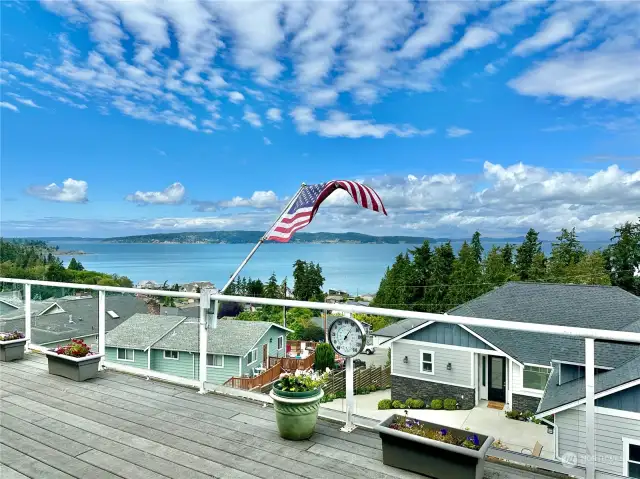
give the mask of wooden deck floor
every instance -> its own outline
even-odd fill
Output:
[[[207,478],[270,478],[277,479],[300,478],[413,478],[424,477],[383,465],[380,439],[376,434],[360,429],[348,435],[338,430],[340,425],[320,420],[312,440],[300,442],[285,441],[277,435],[272,409],[253,402],[210,394],[200,396],[194,390],[109,371],[101,372],[98,378],[80,384],[48,374],[45,356],[32,352],[22,362],[0,363],[0,475],[3,479],[24,478]],[[495,464],[488,464],[486,477],[493,479],[539,478],[543,476]]]

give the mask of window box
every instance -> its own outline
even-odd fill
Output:
[[[93,354],[82,357],[75,357],[66,355],[58,354],[53,351],[45,351],[47,357],[49,374],[57,375],[79,382],[96,377],[98,372],[99,364],[103,354]]]
[[[373,428],[382,438],[383,461],[385,465],[403,469],[437,479],[475,479],[483,477],[484,466],[486,453],[494,441],[494,437],[477,434],[480,449],[476,450],[460,446],[446,443],[393,429],[389,427],[400,415],[392,415]],[[446,427],[450,434],[461,438],[465,438],[475,433]],[[438,430],[445,428],[441,425],[420,421],[426,427]]]
[[[8,362],[23,359],[24,355],[25,347],[27,340],[26,338],[13,339],[15,340],[0,341],[0,362]]]

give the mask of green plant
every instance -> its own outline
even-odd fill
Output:
[[[392,401],[389,399],[383,399],[378,402],[378,410],[384,410],[391,409],[392,405]]]
[[[457,406],[457,402],[456,399],[448,398],[450,399],[445,399],[443,403],[443,406],[445,410],[456,410]]]
[[[314,367],[316,371],[325,371],[329,367],[333,367],[335,363],[335,353],[333,349],[330,344],[326,343],[321,343],[317,345],[315,353],[316,353]]]
[[[343,399],[341,398],[346,398],[346,392],[344,391],[339,391],[335,393],[336,398]]]
[[[22,339],[26,337],[23,333],[16,330],[10,333],[0,333],[0,341],[9,341],[13,340]]]
[[[325,403],[333,401],[335,398],[336,400],[336,395],[332,393],[328,394],[327,394],[321,398],[320,402],[323,403]]]
[[[442,409],[443,407],[443,401],[440,399],[433,399],[431,402],[431,409],[438,410]]]
[[[283,391],[298,392],[312,391],[321,388],[326,381],[328,374],[326,372],[322,374],[309,370],[308,371],[296,370],[295,374],[285,374],[281,376],[279,383],[280,383],[280,387]]]
[[[521,412],[517,410],[512,410],[510,411],[505,411],[505,417],[509,418],[510,419],[519,420],[523,417]]]
[[[500,449],[508,449],[508,448],[505,443],[498,439],[493,442],[492,447]]]
[[[369,387],[363,387],[355,389],[355,393],[357,395],[363,395],[370,394],[371,390],[370,391]]]
[[[413,399],[413,404],[412,408],[417,409],[421,409],[425,408],[425,403],[423,400],[419,399]]]
[[[437,429],[433,429],[428,427],[417,420],[409,418],[398,416],[389,426],[389,428],[403,432],[454,445],[460,446],[471,449],[476,450],[480,449],[480,441],[478,436],[474,434],[464,437],[452,434],[451,431],[445,428]]]
[[[405,408],[405,404],[398,400],[394,400],[392,403],[392,408],[395,409],[403,409]]]
[[[83,357],[94,354],[90,349],[90,347],[81,339],[71,339],[72,342],[64,346],[60,346],[54,349],[55,354],[70,356],[75,357]]]

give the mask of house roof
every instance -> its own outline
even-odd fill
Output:
[[[153,315],[136,314],[108,334],[106,340],[106,345],[110,347],[141,349],[160,349],[195,352],[199,352],[199,326],[197,322],[185,316]],[[272,326],[285,331],[291,331],[274,323],[258,321],[218,320],[216,329],[208,331],[208,351],[212,353],[239,356],[244,356],[253,348],[260,339]]]
[[[620,331],[640,327],[637,319],[640,315],[640,299],[618,287],[587,285],[511,282],[449,311],[448,314],[463,316],[542,324],[548,324]],[[584,363],[584,340],[539,333],[527,333],[467,325],[467,327],[522,363],[548,365],[554,360]],[[640,355],[640,345],[606,343],[598,341],[596,345],[596,363],[602,366],[617,367]]]
[[[373,332],[373,335],[385,337],[393,338],[400,335],[429,321],[425,319],[416,319],[408,318],[396,322],[390,325]]]
[[[576,402],[585,399],[585,378],[577,379],[558,386],[559,367],[555,367],[549,379],[544,396],[539,405],[537,415],[566,406],[566,408],[574,407]],[[598,394],[625,384],[629,384],[640,379],[640,355],[614,369],[600,373],[595,376],[595,393]]]

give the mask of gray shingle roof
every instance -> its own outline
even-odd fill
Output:
[[[542,413],[585,398],[585,379],[583,378],[571,381],[558,386],[558,380],[559,368],[555,367],[550,377],[544,396],[539,405],[538,412]],[[595,394],[636,380],[640,378],[640,355],[615,369],[595,375]]]
[[[408,318],[396,322],[392,324],[377,331],[373,332],[373,335],[386,337],[393,338],[427,322],[429,320],[418,319],[414,319]]]
[[[142,349],[149,348],[195,352],[199,352],[199,327],[196,320],[185,316],[151,315],[136,314],[107,335],[107,346],[114,347]],[[245,356],[271,327],[281,328],[284,332],[289,330],[273,323],[258,321],[219,320],[215,330],[210,330],[208,336],[208,351],[212,353],[240,356]]]
[[[511,282],[447,312],[452,315],[557,325],[613,330],[623,330],[639,320],[640,314],[640,298],[616,287],[604,286]],[[472,330],[520,362],[547,365],[553,360],[558,360],[584,363],[584,340],[575,339],[540,333],[528,333],[471,326]],[[596,342],[596,363],[601,366],[616,367],[640,355],[640,346]]]
[[[185,319],[186,317],[143,314],[135,314],[111,331],[106,336],[106,346],[115,347],[137,349],[146,349],[177,325]]]

